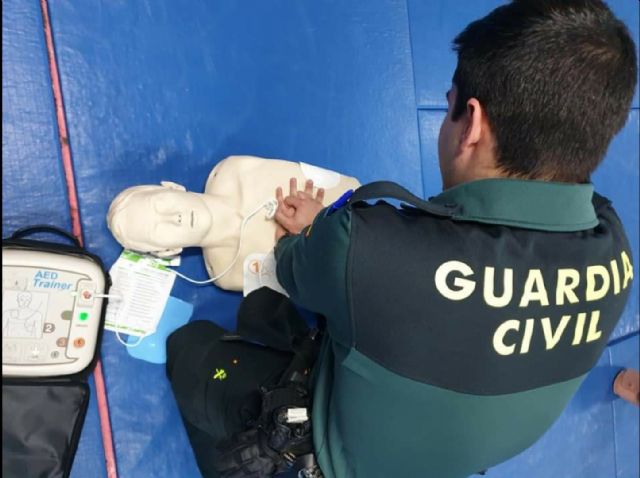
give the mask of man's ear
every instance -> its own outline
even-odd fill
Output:
[[[472,147],[476,145],[480,142],[483,132],[483,118],[484,114],[483,109],[479,101],[475,98],[471,98],[467,101],[466,108],[466,127],[462,138],[461,145],[463,147]]]
[[[186,188],[182,185],[169,181],[161,181],[160,184],[164,187],[170,189],[182,191],[186,191]]]

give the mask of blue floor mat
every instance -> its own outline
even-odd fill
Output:
[[[440,191],[436,141],[455,60],[449,44],[461,27],[500,3],[492,0],[451,2],[410,0],[369,0],[365,2],[299,2],[290,0],[113,2],[64,0],[51,2],[50,9],[87,248],[111,264],[121,251],[106,228],[105,216],[110,202],[117,193],[128,186],[170,180],[200,192],[213,165],[230,154],[246,154],[308,162],[358,177],[363,183],[381,178],[396,181],[425,197]],[[70,222],[38,2],[3,1],[3,236],[26,223],[49,222],[69,229]],[[613,338],[620,340],[608,348],[560,420],[533,448],[488,473],[494,477],[632,478],[637,475],[638,439],[637,410],[611,396],[608,386],[616,369],[638,363],[638,279],[629,304]],[[199,477],[162,365],[135,360],[107,331],[101,350],[120,477]],[[613,199],[628,230],[638,268],[639,111],[636,95],[630,121],[611,146],[606,162],[593,178],[599,190]],[[178,280],[172,294],[195,305],[193,320],[207,319],[232,328],[241,295],[209,287],[193,287]],[[72,474],[74,478],[106,476],[99,424],[94,393]],[[638,39],[638,2],[617,0],[609,2]],[[186,251],[182,270],[191,276],[206,277],[200,253]]]

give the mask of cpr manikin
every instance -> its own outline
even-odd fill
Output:
[[[243,290],[243,259],[254,253],[269,253],[275,245],[275,223],[272,217],[277,205],[274,196],[276,187],[287,185],[290,178],[295,177],[300,185],[310,178],[314,183],[314,189],[325,188],[325,204],[331,204],[348,190],[357,188],[359,184],[356,179],[302,163],[248,156],[230,156],[217,164],[210,173],[203,193],[187,192],[183,186],[170,182],[163,182],[159,185],[134,186],[123,191],[112,201],[107,217],[108,227],[122,247],[163,257],[178,255],[185,247],[202,247],[208,275],[212,278],[220,277],[214,282],[220,287],[229,290]]]

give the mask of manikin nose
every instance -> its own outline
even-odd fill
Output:
[[[194,225],[194,213],[192,210],[189,215],[189,213],[177,213],[176,219],[177,223],[177,224],[182,225],[183,223],[183,219],[185,222],[189,216],[190,218],[190,226],[193,227]]]
[[[184,217],[184,213],[178,212],[177,212],[173,214],[173,216],[172,221],[179,226],[183,225],[182,224],[182,221]]]

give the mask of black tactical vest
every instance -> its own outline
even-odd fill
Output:
[[[373,206],[355,202],[373,194],[360,189],[352,199],[350,270],[352,275],[352,338],[358,350],[389,370],[417,381],[460,392],[491,395],[519,392],[572,379],[588,372],[599,358],[625,306],[632,277],[630,249],[620,221],[607,199],[595,194],[593,200],[599,223],[596,228],[575,232],[551,232],[486,224],[452,221],[456,205],[438,206],[403,194],[395,196],[414,205],[400,210],[386,203]]]

